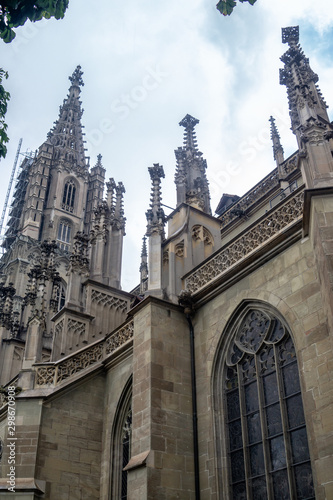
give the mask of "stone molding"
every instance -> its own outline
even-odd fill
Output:
[[[280,205],[268,214],[239,237],[222,248],[212,257],[202,265],[185,277],[185,288],[193,294],[219,277],[232,266],[272,239],[286,230],[286,228],[302,218],[303,212],[303,207],[304,189],[294,192],[292,197],[287,198],[284,204]]]
[[[221,231],[232,222],[238,218],[242,214],[249,211],[251,207],[264,197],[271,191],[279,187],[280,175],[277,168],[267,176],[249,191],[227,210],[220,216],[221,222]],[[298,154],[296,153],[284,161],[281,165],[281,170],[285,179],[287,177],[298,169]]]
[[[113,332],[97,342],[57,362],[40,364],[34,366],[36,374],[35,388],[46,386],[55,386],[72,377],[78,373],[84,370],[102,363],[110,356],[122,346],[129,345],[133,337],[134,331],[134,321],[131,319]]]

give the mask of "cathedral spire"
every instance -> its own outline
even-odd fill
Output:
[[[53,128],[48,135],[48,141],[54,146],[55,154],[55,158],[65,165],[70,163],[80,170],[81,169],[87,170],[85,155],[84,144],[81,119],[83,112],[81,108],[80,94],[81,88],[84,84],[82,78],[83,73],[81,70],[81,66],[77,66],[73,73],[69,78],[71,84],[67,97],[63,102],[59,109],[59,118],[55,123]]]
[[[282,28],[282,42],[288,44],[289,48],[281,58],[281,60],[284,64],[284,68],[280,69],[280,84],[285,85],[287,90],[292,128],[293,132],[297,134],[299,127],[307,124],[310,119],[319,120],[329,123],[328,115],[326,110],[327,106],[317,85],[318,80],[318,76],[314,73],[309,64],[309,59],[305,57],[304,53],[299,44],[299,26]]]
[[[325,187],[332,184],[333,161],[332,154],[332,148],[333,128],[328,117],[326,104],[317,85],[318,77],[311,69],[308,58],[306,58],[299,44],[299,26],[282,28],[282,43],[288,43],[289,48],[281,58],[285,68],[280,69],[280,83],[286,85],[289,103],[292,130],[296,136],[300,153],[303,157],[307,157],[305,173],[306,179],[307,188],[320,187]]]
[[[280,136],[278,132],[278,130],[275,123],[275,119],[271,116],[269,120],[271,125],[271,137],[273,145],[273,155],[278,167],[283,163],[284,159],[284,151],[280,141]]]
[[[206,213],[211,214],[208,181],[206,175],[206,170],[207,166],[206,161],[202,158],[202,154],[198,149],[195,131],[195,127],[200,121],[188,114],[180,121],[179,125],[184,127],[184,143],[183,147],[178,148],[175,152],[177,162],[175,178],[175,182],[177,187],[177,206],[183,203],[186,203],[195,207]]]

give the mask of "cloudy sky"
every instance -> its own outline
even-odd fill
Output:
[[[285,88],[279,85],[280,56],[287,50],[281,42],[281,27],[300,25],[300,41],[313,69],[319,76],[319,85],[328,105],[333,106],[332,86],[333,76],[333,0],[258,0],[254,7],[241,3],[229,18],[222,17],[215,7],[217,0],[170,0],[164,3],[153,0],[138,0],[86,2],[71,0],[65,19],[28,23],[17,31],[17,38],[9,45],[1,44],[1,66],[9,72],[10,77],[6,83],[11,96],[7,118],[10,139],[7,158],[0,163],[1,173],[0,199],[1,207],[4,201],[19,139],[23,138],[22,151],[34,150],[41,145],[58,116],[59,106],[66,96],[70,84],[68,78],[78,64],[82,65],[84,84],[81,95],[84,111],[83,119],[88,141],[87,147],[91,165],[95,165],[97,154],[101,153],[108,178],[113,177],[125,185],[126,236],[124,242],[123,288],[128,291],[138,283],[141,242],[146,227],[145,212],[149,204],[150,183],[148,167],[155,163],[163,164],[166,176],[162,184],[163,203],[175,208],[174,150],[182,145],[183,129],[177,124],[188,113],[201,120],[197,128],[198,145],[207,161],[213,212],[223,192],[242,195],[275,167],[269,135],[269,116],[275,116],[282,140],[286,157],[296,149],[296,143],[291,133]]]

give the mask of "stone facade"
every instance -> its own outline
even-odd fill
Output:
[[[298,43],[298,27],[283,29],[283,41],[290,46],[282,58],[281,83],[287,87],[292,127],[299,147],[286,161],[274,119],[270,118],[275,169],[243,196],[223,194],[215,218],[211,212],[205,161],[197,147],[195,128],[199,121],[188,114],[179,124],[184,128],[184,146],[176,150],[176,175],[177,207],[166,219],[161,194],[162,165],[156,164],[149,169],[152,187],[140,267],[140,285],[130,293],[120,289],[122,240],[124,233],[123,185],[110,179],[103,194],[105,173],[100,156],[92,169],[84,158],[79,91],[83,79],[80,67],[72,74],[70,90],[55,126],[35,157],[28,160],[22,169],[5,244],[7,251],[0,264],[3,278],[0,290],[1,379],[0,442],[2,447],[0,497],[18,499],[178,499],[189,500],[311,498],[327,500],[333,497],[333,320],[332,253],[333,229],[333,131],[316,79]]]

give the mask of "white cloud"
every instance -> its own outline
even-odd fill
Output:
[[[17,30],[17,40],[10,45],[2,47],[2,64],[10,73],[8,85],[12,98],[7,116],[11,140],[7,159],[1,162],[3,183],[0,195],[4,198],[19,137],[24,139],[23,149],[35,149],[42,143],[58,114],[58,108],[66,94],[69,84],[67,78],[78,63],[83,67],[85,85],[82,91],[83,121],[88,134],[95,131],[95,141],[90,141],[89,154],[94,165],[98,152],[102,154],[108,177],[123,181],[126,187],[125,206],[127,221],[127,235],[124,242],[123,288],[129,289],[137,282],[142,237],[146,227],[145,212],[149,204],[150,181],[147,169],[152,163],[163,163],[166,174],[162,184],[163,201],[172,207],[175,203],[174,168],[174,149],[181,145],[183,130],[177,124],[187,112],[200,120],[197,130],[198,144],[208,162],[208,176],[210,180],[213,210],[223,192],[242,194],[274,168],[271,145],[268,139],[268,120],[271,113],[276,116],[286,154],[290,154],[297,145],[289,129],[286,91],[279,84],[280,57],[287,48],[281,44],[281,27],[300,23],[300,41],[320,78],[319,85],[329,104],[333,68],[326,67],[327,53],[332,43],[333,14],[330,0],[322,0],[314,4],[313,0],[260,0],[252,7],[246,4],[239,4],[230,18],[223,18],[215,8],[216,0],[171,0],[167,3],[150,0],[130,0],[122,3],[102,0],[98,5],[72,0],[64,20],[29,24]],[[144,82],[149,71],[157,72],[156,86],[145,87]],[[128,112],[119,112],[119,103],[126,107]],[[310,39],[311,33],[316,35],[316,44]]]

